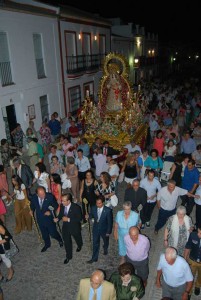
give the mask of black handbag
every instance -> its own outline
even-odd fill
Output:
[[[15,255],[19,253],[19,249],[18,247],[13,240],[12,238],[10,241],[10,249],[6,250],[4,249],[5,252],[5,256],[10,259],[15,256]]]

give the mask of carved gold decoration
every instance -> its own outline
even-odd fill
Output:
[[[103,75],[100,82],[98,96],[99,94],[99,100],[98,105],[94,105],[89,96],[86,97],[80,116],[81,121],[83,121],[85,125],[85,136],[91,145],[94,141],[95,137],[99,137],[103,140],[108,140],[112,147],[120,150],[133,139],[139,144],[141,143],[142,139],[146,137],[147,126],[143,124],[143,119],[141,106],[141,102],[138,101],[141,93],[140,89],[135,94],[128,76],[129,68],[128,61],[123,55],[114,53],[109,53],[105,58],[103,66]]]

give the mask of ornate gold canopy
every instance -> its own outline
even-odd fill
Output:
[[[84,109],[81,114],[86,126],[86,131],[85,136],[88,140],[90,144],[94,141],[95,137],[99,137],[103,140],[108,140],[113,147],[117,149],[122,149],[125,145],[129,143],[131,139],[135,139],[137,143],[140,143],[145,136],[148,128],[143,123],[142,113],[138,101],[139,94],[134,92],[132,85],[129,79],[129,67],[127,59],[122,54],[110,53],[104,58],[103,71],[103,75],[100,82],[98,96],[99,94],[99,101],[97,107],[93,104],[89,97],[85,99]]]

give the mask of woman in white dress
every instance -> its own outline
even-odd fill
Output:
[[[41,163],[37,163],[35,166],[34,176],[33,183],[37,182],[38,186],[43,186],[46,190],[46,192],[51,192],[50,181],[49,175],[46,171],[46,167],[43,163],[39,162]]]

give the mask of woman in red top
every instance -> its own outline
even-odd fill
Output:
[[[153,145],[153,149],[154,149],[158,150],[158,154],[161,158],[164,151],[164,145],[165,143],[163,135],[162,130],[158,130],[154,139]]]
[[[61,202],[62,187],[61,178],[59,174],[55,173],[53,173],[50,178],[51,182],[51,191],[52,193],[55,197],[59,205],[58,211],[59,211]]]

